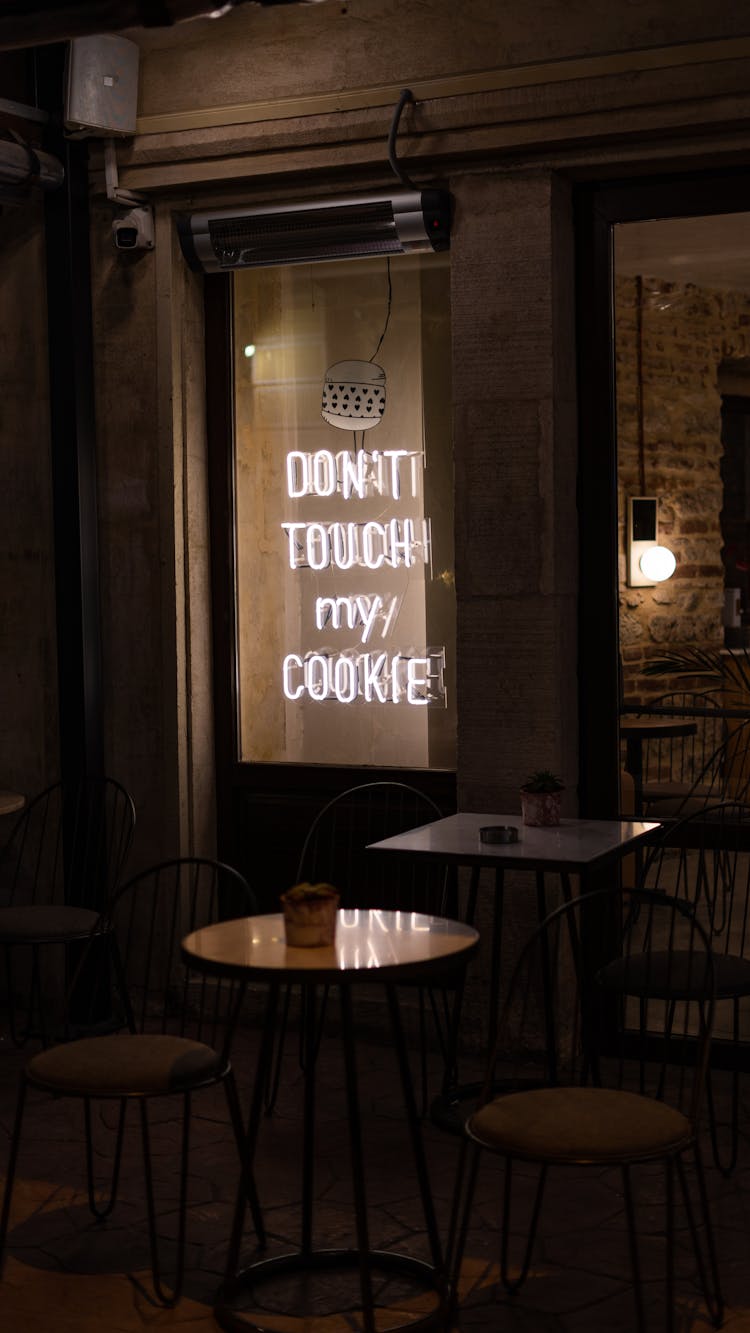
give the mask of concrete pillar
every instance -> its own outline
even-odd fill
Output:
[[[573,288],[573,243],[569,189],[553,174],[467,176],[451,183],[457,203],[451,252],[457,592],[458,616],[458,808],[520,815],[519,787],[532,769],[551,768],[566,783],[564,813],[577,814],[577,562],[575,340]],[[506,875],[503,902],[502,991],[519,952],[538,920],[534,875],[526,872]],[[483,1048],[486,1039],[487,991],[495,899],[492,872],[483,873],[477,919],[482,935],[482,954],[472,970],[466,997],[467,1028]],[[559,901],[559,885],[548,876],[547,910]]]
[[[456,570],[458,609],[458,784],[462,809],[520,811],[518,788],[532,768],[552,768],[566,783],[565,810],[575,814],[577,773],[576,662],[577,549],[573,251],[569,190],[556,176],[547,173],[527,176],[477,175],[454,181],[456,216],[451,258],[452,298],[454,435],[456,482]]]
[[[97,372],[97,412],[106,738],[109,770],[131,790],[139,813],[131,868],[178,855],[215,854],[215,804],[204,402],[202,283],[181,260],[168,206],[158,209],[156,251],[139,254],[115,254],[111,239],[111,208],[103,204],[95,211],[92,235]]]

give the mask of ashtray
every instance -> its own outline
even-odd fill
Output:
[[[517,826],[513,825],[509,826],[503,825],[490,825],[480,827],[479,832],[480,841],[489,844],[512,844],[519,842],[519,831]]]

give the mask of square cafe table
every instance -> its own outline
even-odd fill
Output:
[[[491,950],[487,1049],[492,1051],[497,1036],[500,984],[504,877],[506,870],[534,872],[536,881],[537,915],[540,923],[547,916],[545,874],[558,874],[565,900],[571,899],[570,875],[581,875],[583,892],[587,876],[615,863],[660,827],[660,823],[634,820],[563,819],[558,827],[535,827],[523,825],[520,815],[461,812],[368,845],[368,850],[395,855],[427,858],[447,864],[471,867],[471,874],[465,919],[473,925],[481,870],[493,870],[495,890]],[[455,1130],[458,1126],[454,1108],[459,1096],[453,1070],[448,1069],[442,1095],[433,1105],[433,1118],[444,1127]],[[480,838],[480,829],[490,826],[516,827],[520,840],[514,843],[487,843]],[[550,1049],[554,1050],[551,977],[547,967],[543,979],[545,998],[545,1019]],[[460,991],[457,996],[453,1038],[456,1042],[461,1000]]]
[[[188,966],[213,977],[268,985],[268,1000],[247,1131],[248,1159],[252,1167],[259,1132],[265,1083],[270,1068],[279,988],[293,982],[303,988],[304,1107],[301,1163],[302,1197],[300,1212],[301,1242],[298,1250],[258,1261],[241,1270],[239,1263],[246,1194],[240,1183],[224,1284],[214,1311],[217,1321],[225,1330],[254,1330],[263,1333],[279,1325],[279,1316],[258,1309],[258,1289],[267,1281],[302,1273],[353,1269],[358,1275],[362,1328],[367,1333],[383,1327],[383,1308],[376,1297],[384,1275],[395,1275],[432,1294],[433,1306],[417,1322],[387,1323],[391,1333],[401,1329],[445,1328],[450,1293],[429,1180],[397,996],[397,987],[402,981],[434,985],[464,969],[480,942],[476,930],[467,924],[418,913],[351,909],[338,911],[335,944],[329,947],[287,947],[282,916],[271,914],[218,923],[195,932],[182,940],[181,953]],[[371,1247],[366,1192],[366,1158],[356,1070],[356,1033],[351,996],[354,986],[381,982],[385,990],[411,1148],[430,1250],[429,1262],[395,1251]],[[314,1235],[313,1200],[316,1059],[319,1037],[315,998],[317,987],[337,988],[341,1007],[341,1029],[354,1209],[352,1247],[340,1249],[321,1248]],[[315,1323],[311,1312],[297,1309],[288,1312],[307,1327]],[[395,1120],[393,1151],[401,1153],[406,1145],[400,1141]],[[351,1309],[339,1321],[353,1327]]]

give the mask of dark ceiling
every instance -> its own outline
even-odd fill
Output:
[[[0,49],[20,48],[52,43],[78,36],[142,27],[164,27],[208,15],[220,15],[239,4],[252,3],[267,6],[284,4],[317,3],[321,0],[202,0],[87,0],[4,0],[0,14]]]

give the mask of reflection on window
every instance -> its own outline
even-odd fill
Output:
[[[699,803],[746,799],[746,774],[744,730],[750,699],[748,661],[750,642],[750,341],[750,250],[747,214],[733,213],[619,224],[615,236],[615,319],[617,386],[617,433],[621,568],[619,630],[624,710],[653,716],[630,721],[628,740],[623,742],[622,809],[658,819],[693,812]],[[645,561],[655,546],[667,546],[676,559],[672,575],[664,582]],[[631,522],[639,505],[649,523]],[[643,577],[634,577],[637,556]]]
[[[708,653],[713,659],[750,643],[750,592],[747,578],[750,525],[747,454],[747,402],[750,395],[750,250],[747,215],[738,213],[619,224],[615,236],[615,298],[618,477],[620,504],[620,640],[625,703],[649,703],[670,691],[708,687],[715,682],[650,671],[668,654]],[[671,549],[677,561],[674,572],[667,582],[632,578],[627,517],[635,497],[652,497],[657,527],[653,540]]]
[[[455,600],[453,570],[453,488],[450,425],[449,272],[445,256],[433,255],[246,270],[234,274],[236,547],[240,759],[244,760],[415,767],[453,767],[455,756]]]

